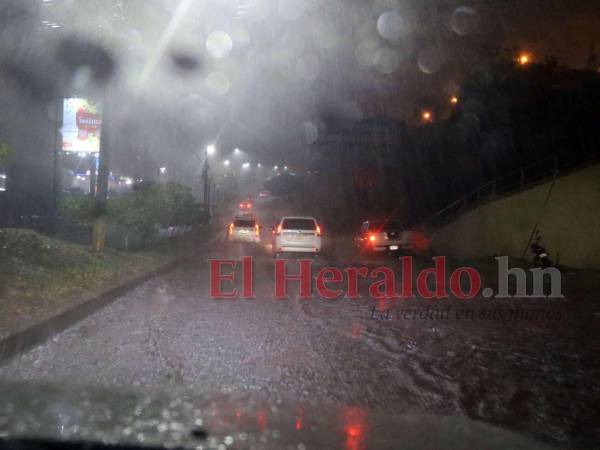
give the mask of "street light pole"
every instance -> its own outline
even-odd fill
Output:
[[[210,145],[205,148],[204,153],[205,155],[202,172],[203,198],[203,207],[208,221],[210,224],[211,214],[210,208],[211,204],[210,200],[211,194],[209,173],[210,169],[209,160],[209,155],[214,154],[215,150],[214,145]]]
[[[202,175],[203,187],[203,202],[205,209],[206,210],[209,204],[208,176],[209,166],[208,161],[206,158],[203,167]]]

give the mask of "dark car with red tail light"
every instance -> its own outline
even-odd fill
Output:
[[[414,251],[410,237],[410,232],[406,230],[398,220],[387,220],[368,220],[363,222],[360,229],[354,238],[354,242],[359,251],[368,253],[385,252],[393,252],[410,254]]]

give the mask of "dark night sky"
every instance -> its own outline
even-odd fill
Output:
[[[114,115],[124,124],[138,121],[138,127],[125,127],[120,134],[122,152],[114,161],[126,167],[133,153],[148,150],[159,161],[169,161],[176,146],[178,155],[196,152],[212,141],[222,148],[221,157],[236,146],[246,150],[251,158],[269,164],[302,164],[310,144],[305,132],[315,126],[319,134],[326,133],[322,120],[324,113],[351,120],[382,115],[401,120],[410,116],[427,101],[444,101],[457,92],[466,74],[493,58],[493,49],[513,58],[520,51],[526,51],[535,62],[554,54],[559,64],[574,68],[584,68],[593,49],[600,54],[600,1],[579,0],[511,0],[462,2],[442,0],[293,0],[219,0],[193,1],[143,89],[139,92],[139,78],[173,16],[179,0],[130,0],[112,10],[101,0],[57,0],[53,2],[6,0],[4,5],[36,5],[27,24],[35,26],[35,31],[14,19],[0,33],[7,45],[0,52],[2,61],[16,59],[41,80],[63,76],[51,57],[55,40],[74,34],[89,39],[101,39],[116,55],[118,70],[111,89],[116,94]],[[209,34],[222,28],[233,37],[233,49],[224,59],[212,56],[206,44]],[[377,29],[378,19],[390,11],[402,17],[401,32],[390,38]],[[201,64],[185,73],[173,69],[172,53],[195,57]],[[1,99],[3,111],[25,109],[21,96],[8,95]],[[235,16],[246,4],[254,5],[254,14]],[[124,20],[112,25],[106,25],[122,12]],[[106,29],[120,30],[107,38]],[[52,29],[44,21],[60,25]],[[305,9],[298,14],[298,5],[303,4]]]
[[[581,0],[574,1],[548,0],[502,0],[498,1],[476,1],[471,4],[478,13],[478,23],[473,32],[463,36],[453,33],[448,25],[451,12],[460,2],[429,2],[440,6],[436,23],[442,26],[431,26],[432,20],[425,20],[423,34],[427,36],[437,35],[437,41],[444,49],[444,65],[435,73],[424,73],[418,66],[418,50],[413,56],[412,63],[405,71],[395,74],[392,91],[383,97],[374,97],[367,91],[361,98],[368,115],[387,115],[400,119],[412,114],[414,108],[423,106],[421,101],[423,97],[439,97],[445,99],[456,93],[464,76],[474,68],[490,60],[495,48],[504,56],[516,57],[520,52],[526,52],[534,62],[542,62],[552,56],[556,57],[559,64],[571,68],[582,69],[586,67],[591,54],[597,54],[594,66],[600,69],[600,2]]]

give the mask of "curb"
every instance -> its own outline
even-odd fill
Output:
[[[16,356],[44,343],[53,336],[71,327],[93,313],[107,306],[134,288],[155,277],[166,273],[183,263],[192,259],[196,255],[190,254],[175,259],[147,273],[101,293],[55,316],[40,322],[6,337],[0,340],[0,367]],[[203,245],[210,243],[206,241]]]

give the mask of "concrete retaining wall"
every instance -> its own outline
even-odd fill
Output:
[[[502,255],[520,258],[527,243],[538,216],[542,213],[538,228],[542,236],[542,243],[548,250],[552,259],[560,264],[572,267],[600,269],[600,163],[574,173],[558,178],[552,190],[548,204],[543,206],[552,183],[544,183],[525,191],[493,201],[465,214],[458,219],[433,233],[433,248],[436,253],[461,258],[472,258]],[[529,249],[525,257],[532,258]]]

